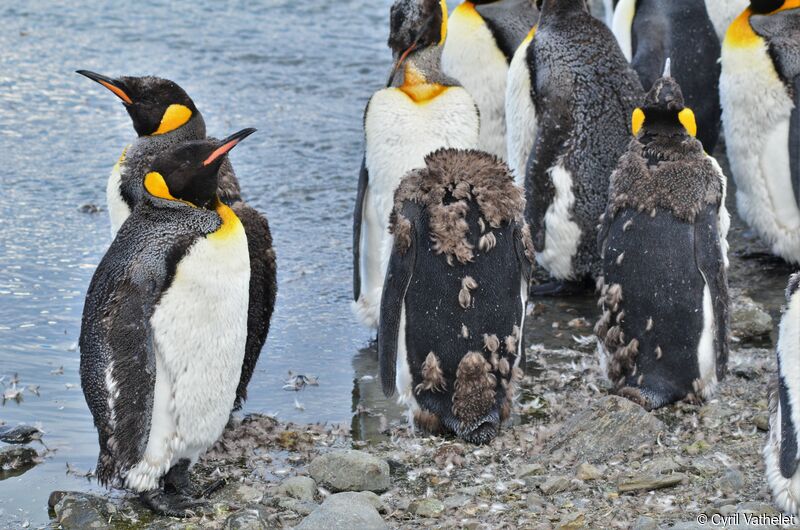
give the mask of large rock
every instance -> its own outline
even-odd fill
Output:
[[[316,530],[320,529],[333,530],[383,530],[389,528],[383,520],[374,505],[371,498],[360,493],[348,492],[331,495],[320,506],[309,515],[297,526],[295,530]]]
[[[547,448],[550,453],[561,450],[572,453],[579,459],[592,463],[603,462],[613,455],[626,452],[643,444],[654,443],[659,433],[666,428],[663,423],[638,405],[626,399],[616,396],[607,396],[594,402],[587,408],[574,414],[549,441]]]
[[[56,520],[63,530],[102,529],[110,528],[108,523],[110,512],[115,511],[113,506],[108,506],[108,502],[103,498],[98,496],[75,492],[54,492],[51,496],[50,504],[56,515]]]
[[[32,467],[39,462],[38,453],[33,448],[22,446],[12,447],[0,447],[0,471],[12,471],[10,472],[25,470]]]
[[[390,486],[389,467],[388,463],[365,452],[352,450],[340,450],[321,455],[314,459],[309,466],[310,474],[316,482],[336,492],[351,491],[362,491],[385,492]]]
[[[765,310],[762,305],[756,302],[749,297],[742,294],[732,297],[731,318],[731,330],[733,335],[743,341],[748,341],[768,337],[773,330],[773,322],[771,317]]]

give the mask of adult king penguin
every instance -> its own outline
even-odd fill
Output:
[[[600,240],[604,276],[600,283],[603,314],[596,326],[602,361],[617,392],[650,410],[684,399],[695,401],[708,398],[725,374],[728,351],[727,233],[730,221],[725,205],[726,180],[715,160],[706,154],[695,136],[697,128],[692,110],[685,106],[680,87],[669,74],[669,62],[663,78],[656,81],[642,107],[633,111],[633,138],[611,178],[608,207],[603,217]]]
[[[671,58],[673,62],[672,75],[680,85],[687,105],[697,115],[698,131],[697,136],[707,153],[712,154],[719,138],[720,126],[719,77],[720,42],[707,12],[704,0],[621,0],[616,7],[612,28],[623,52],[639,76],[644,87],[651,87],[660,76],[666,59]]]
[[[601,263],[597,248],[597,223],[607,203],[609,179],[618,159],[628,145],[630,130],[629,116],[643,98],[642,84],[625,59],[609,29],[588,13],[584,0],[545,0],[542,5],[539,24],[527,54],[536,118],[536,138],[527,169],[525,187],[527,201],[526,216],[531,228],[538,261],[556,281],[536,288],[534,293],[551,294],[562,292],[568,283],[585,287],[586,280],[600,275]]]
[[[506,88],[505,105],[505,113],[507,132],[507,162],[515,178],[517,185],[524,187],[527,163],[535,141],[536,131],[536,115],[532,97],[532,89],[531,74],[527,64],[528,51],[536,32],[535,24],[514,53],[509,66]]]
[[[765,458],[767,479],[776,505],[785,513],[800,515],[800,481],[798,443],[800,434],[800,272],[791,276],[786,293],[788,303],[781,321],[777,346],[778,374],[776,379],[772,381],[769,395],[770,431],[763,453]]]
[[[155,158],[144,179],[144,193],[97,268],[86,296],[80,338],[82,387],[99,435],[98,479],[103,485],[126,488],[138,493],[144,504],[159,514],[184,517],[199,503],[191,498],[196,491],[188,479],[189,468],[222,434],[235,399],[245,354],[248,315],[250,268],[247,237],[238,216],[218,198],[219,169],[227,153],[255,129],[245,129],[221,141],[201,140],[178,145]]]
[[[381,305],[378,349],[382,386],[387,397],[398,391],[400,402],[408,407],[411,421],[434,434],[452,433],[471,443],[487,443],[495,437],[502,422],[509,418],[516,384],[524,367],[523,328],[533,256],[529,233],[522,217],[524,198],[506,165],[496,157],[480,151],[443,149],[426,156],[425,167],[408,173],[397,190],[391,225],[393,244]]]
[[[441,46],[445,39],[447,27],[447,7],[444,0],[397,0],[391,8],[391,30],[388,44],[394,54],[394,65],[387,88],[374,93],[367,106],[364,119],[365,139],[365,153],[359,180],[354,216],[353,249],[354,289],[354,311],[361,322],[370,327],[377,328],[381,294],[391,246],[388,228],[394,192],[407,171],[424,166],[424,156],[442,147],[477,148],[480,125],[478,110],[472,97],[452,79],[442,74],[440,68]]]
[[[82,69],[79,73],[99,83],[121,99],[131,119],[138,136],[123,152],[122,156],[113,169],[107,185],[107,201],[114,235],[144,194],[143,181],[153,159],[186,141],[206,139],[206,129],[202,115],[186,92],[177,84],[170,80],[154,77],[123,77],[115,79]],[[220,166],[218,182],[218,194],[222,202],[232,208],[244,226],[247,235],[251,266],[251,277],[247,352],[233,410],[240,410],[247,397],[247,389],[268,334],[277,292],[276,261],[269,224],[266,218],[242,199],[238,182],[229,159],[225,157]]]
[[[720,87],[726,143],[732,173],[737,186],[737,204],[740,215],[771,248],[773,253],[792,263],[800,263],[800,108],[800,0],[752,0],[749,7],[732,23],[726,35],[722,51],[722,72]]]
[[[481,124],[479,148],[502,158],[507,157],[505,100],[509,64],[515,52],[539,17],[533,0],[476,0],[462,2],[453,12],[448,23],[448,33],[442,54],[442,68],[446,74],[456,79],[472,94],[480,110]]]

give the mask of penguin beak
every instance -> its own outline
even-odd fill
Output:
[[[415,41],[409,48],[405,50],[395,63],[391,72],[389,79],[387,83],[387,88],[390,87],[396,74],[410,53],[414,51],[417,47],[417,43]]]
[[[222,141],[220,146],[211,153],[203,162],[203,166],[208,166],[224,156],[246,137],[257,131],[253,128],[247,128],[233,134]]]
[[[125,104],[129,105],[133,104],[133,102],[127,93],[127,89],[122,82],[97,73],[86,70],[77,70],[76,73],[84,76],[100,84],[109,90],[122,100]]]

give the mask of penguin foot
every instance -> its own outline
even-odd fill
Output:
[[[563,281],[555,280],[539,285],[533,285],[530,290],[531,297],[557,297],[581,295],[586,293],[591,289],[591,285],[585,281]]]
[[[226,482],[224,479],[218,479],[204,487],[199,487],[194,484],[191,478],[189,471],[190,460],[182,459],[170,469],[164,478],[165,492],[177,494],[184,497],[191,497],[197,499],[206,498],[224,486]]]
[[[187,518],[196,516],[204,511],[207,506],[206,502],[197,500],[178,494],[168,494],[160,489],[156,489],[140,493],[139,497],[142,504],[156,514],[163,516],[182,518]]]

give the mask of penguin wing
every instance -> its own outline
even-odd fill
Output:
[[[714,322],[716,353],[716,365],[717,379],[722,380],[725,374],[729,350],[729,299],[726,268],[722,252],[720,236],[719,213],[721,204],[707,204],[697,215],[695,222],[695,247],[694,251],[696,264],[704,279],[710,293],[714,316]]]
[[[796,431],[792,421],[792,407],[790,399],[790,392],[786,381],[782,374],[778,378],[778,390],[780,406],[781,441],[780,446],[780,464],[781,474],[786,478],[793,477],[798,467],[798,443]]]
[[[538,11],[530,0],[507,0],[491,4],[481,4],[475,6],[475,10],[480,14],[493,36],[497,44],[509,63],[512,59],[515,52],[533,26],[537,23],[539,16]]]
[[[380,307],[380,319],[378,333],[378,354],[383,392],[388,397],[394,394],[395,388],[399,333],[406,331],[400,328],[400,324],[406,293],[411,280],[416,259],[415,230],[413,221],[419,209],[414,203],[405,202],[403,209],[403,216],[412,221],[408,237],[409,247],[401,251],[395,244],[390,258],[384,284]]]
[[[361,281],[360,276],[360,252],[361,230],[364,202],[369,181],[369,177],[368,170],[366,166],[366,156],[365,154],[362,163],[359,177],[355,208],[354,206],[353,240],[352,246],[353,258],[353,292],[354,300],[358,301],[360,294]]]
[[[236,202],[242,200],[240,186],[229,158],[225,157],[218,174],[218,192],[220,200],[230,207]]]
[[[269,226],[267,219],[253,208],[239,201],[232,208],[244,227],[247,238],[250,261],[250,279],[248,321],[248,331],[245,354],[234,406],[234,410],[239,410],[247,396],[247,388],[267,337],[277,292],[276,269],[276,258]]]

